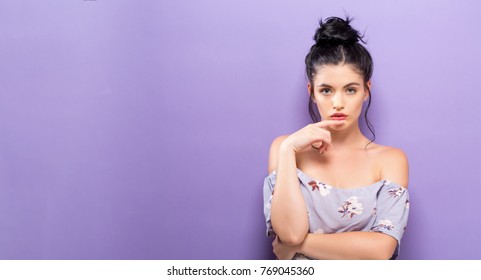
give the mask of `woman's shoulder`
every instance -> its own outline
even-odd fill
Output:
[[[273,140],[273,141],[271,145],[271,149],[275,149],[273,150],[278,151],[279,148],[282,143],[289,135],[282,135],[277,137]]]
[[[402,149],[395,147],[382,145],[372,142],[374,143],[372,143],[368,145],[368,151],[369,150],[378,157],[382,158],[383,159],[389,159],[398,160],[407,159],[407,157],[405,153]],[[369,149],[369,148],[372,144],[373,146]]]
[[[269,174],[277,168],[277,162],[279,151],[280,146],[282,143],[289,135],[283,135],[276,137],[273,141],[270,147],[269,158],[268,168],[268,172]]]
[[[407,188],[408,184],[408,174],[409,168],[408,159],[406,153],[402,149],[394,147],[376,144],[375,149],[373,146],[373,151],[380,165],[380,179],[390,181],[398,184]]]
[[[378,147],[376,149],[376,153],[378,158],[379,158],[383,161],[387,161],[391,162],[394,161],[398,162],[399,161],[404,162],[402,161],[407,161],[407,157],[405,153],[402,149],[396,147],[379,145],[378,143]]]

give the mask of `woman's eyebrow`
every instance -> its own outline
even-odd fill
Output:
[[[354,85],[360,86],[360,84],[355,82],[351,82],[344,86],[344,88]],[[334,88],[330,85],[326,84],[321,84],[317,86],[320,87],[327,87]]]

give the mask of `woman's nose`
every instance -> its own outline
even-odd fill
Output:
[[[333,109],[337,110],[341,110],[344,109],[344,104],[342,98],[339,94],[335,94],[337,95],[334,95],[333,100]]]

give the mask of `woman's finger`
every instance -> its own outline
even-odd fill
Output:
[[[314,124],[316,124],[316,127],[325,128],[326,128],[331,125],[341,125],[345,123],[347,121],[345,120],[324,120]]]
[[[324,129],[318,128],[314,128],[315,134],[317,134],[320,140],[327,145],[331,145],[331,137],[330,132]]]
[[[313,148],[318,150],[324,145],[322,141],[318,142],[316,142],[312,143],[312,146]]]
[[[327,151],[329,146],[327,145],[326,145],[320,149],[319,150],[319,154],[322,154]]]

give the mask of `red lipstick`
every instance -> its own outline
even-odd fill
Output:
[[[330,116],[332,120],[345,120],[347,117],[348,116],[342,113],[335,113]]]

